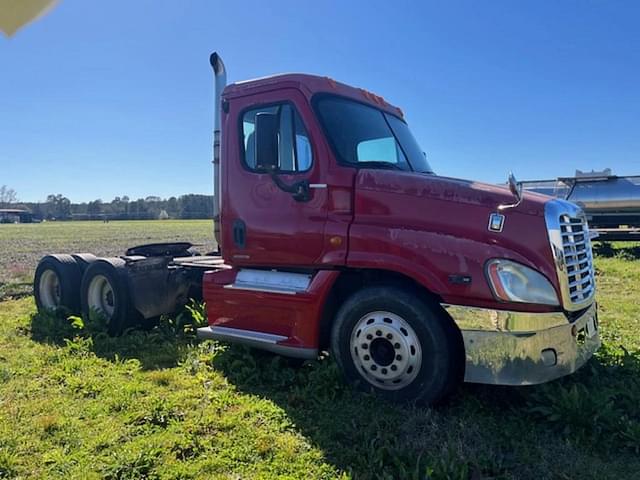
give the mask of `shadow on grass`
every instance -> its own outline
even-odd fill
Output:
[[[608,242],[601,242],[595,241],[592,246],[593,251],[596,256],[607,258],[619,258],[625,260],[635,260],[640,259],[640,245],[633,245],[624,244],[621,242],[617,242],[615,246]]]
[[[188,354],[196,340],[194,332],[194,326],[186,315],[182,314],[175,319],[163,318],[153,324],[148,324],[146,329],[138,328],[127,329],[121,336],[109,336],[104,320],[98,316],[94,316],[86,323],[78,317],[70,316],[68,311],[34,313],[31,317],[31,336],[33,340],[58,346],[63,346],[77,337],[90,338],[92,350],[97,356],[112,361],[116,360],[137,359],[145,370],[176,367]]]
[[[447,405],[429,409],[413,405],[393,405],[373,396],[356,392],[343,384],[334,362],[327,359],[292,369],[280,358],[234,346],[213,356],[213,367],[221,372],[242,392],[271,399],[284,410],[300,432],[322,449],[328,461],[357,478],[420,478],[445,479],[574,477],[577,462],[587,475],[592,465],[618,455],[633,457],[640,445],[640,413],[636,407],[640,399],[640,356],[605,354],[601,360],[595,359],[575,375],[544,385],[517,388],[464,384]],[[630,468],[640,468],[638,460],[630,463]],[[626,462],[617,462],[625,468]]]

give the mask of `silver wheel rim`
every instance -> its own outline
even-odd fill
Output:
[[[422,361],[422,355],[421,346],[417,335],[408,322],[398,315],[390,312],[382,311],[376,311],[364,315],[355,325],[350,338],[350,348],[352,360],[360,373],[369,383],[379,388],[387,390],[398,390],[407,386],[415,379],[419,372]]]
[[[42,273],[39,282],[39,288],[40,300],[43,306],[48,309],[53,309],[59,307],[61,302],[61,291],[59,278],[55,271],[48,269]]]
[[[109,320],[113,316],[115,309],[115,305],[116,299],[114,290],[109,280],[103,275],[96,275],[91,281],[88,288],[88,305],[91,310],[97,311],[105,315]]]

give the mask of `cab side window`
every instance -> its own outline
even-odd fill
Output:
[[[261,113],[268,113],[278,115],[280,128],[278,136],[279,164],[280,172],[303,172],[309,170],[313,162],[311,143],[307,132],[298,113],[293,105],[288,103],[266,106],[245,111],[242,117],[242,129],[241,136],[243,143],[243,161],[246,167],[252,171],[256,171],[256,147],[255,130],[256,114]]]

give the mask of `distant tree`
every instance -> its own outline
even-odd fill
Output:
[[[87,206],[88,206],[87,202],[84,202],[80,203],[71,203],[70,208],[71,206],[71,214],[72,216],[81,215],[86,215],[87,213]]]
[[[111,205],[111,209],[113,214],[118,215],[122,213],[124,213],[124,206],[120,197],[118,196],[117,196],[112,200]]]
[[[172,196],[166,202],[166,208],[167,212],[170,216],[174,218],[178,217],[179,213],[179,204],[177,198]]]
[[[122,196],[121,201],[123,205],[123,208],[125,216],[128,217],[129,213],[129,205],[130,199],[127,195],[123,195],[125,196]]]
[[[211,218],[213,214],[213,203],[210,196],[194,194],[180,196],[180,206],[181,204],[180,218],[186,219],[205,218]]]
[[[142,219],[149,218],[148,209],[145,199],[140,198],[137,200],[129,203],[129,207],[130,217],[137,219]]]
[[[18,201],[16,193],[14,189],[10,188],[3,184],[0,188],[0,205],[9,205]]]
[[[45,217],[46,216],[41,204],[39,203],[34,203],[31,209],[33,214],[33,217],[37,219],[41,219]]]
[[[87,208],[87,214],[92,215],[98,215],[102,213],[102,201],[101,199],[97,199],[88,203]]]
[[[60,194],[54,195],[47,195],[46,202],[18,204],[32,210],[35,218],[48,219],[66,219],[71,217],[82,218],[94,218],[99,215],[115,219],[146,219],[165,218],[165,213],[170,218],[212,218],[212,196],[191,194],[165,199],[155,196],[132,200],[127,196],[116,197],[111,201],[107,202],[97,199],[90,202],[78,203],[71,203],[69,199]],[[10,190],[5,187],[5,191]]]
[[[47,201],[49,213],[48,216],[50,218],[52,217],[58,219],[68,219],[71,215],[70,200],[66,197],[60,194],[55,195],[51,194],[47,196]]]

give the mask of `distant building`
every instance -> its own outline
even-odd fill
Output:
[[[31,212],[25,209],[10,209],[0,209],[0,223],[31,223],[33,220],[33,216]]]

